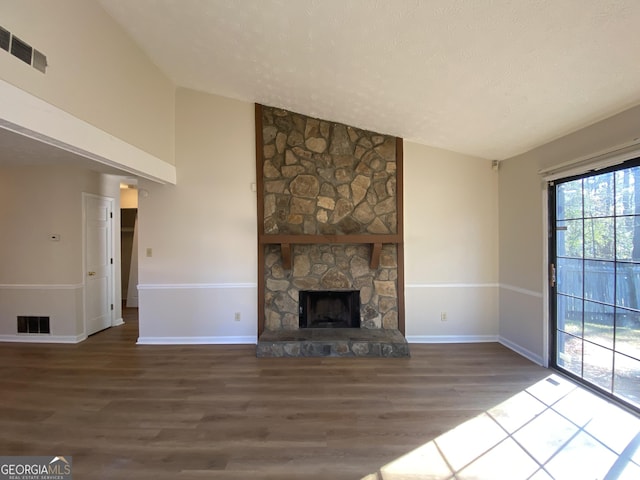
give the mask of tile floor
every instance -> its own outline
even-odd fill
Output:
[[[528,479],[533,480],[640,480],[640,417],[620,408],[559,375],[553,374],[497,406],[447,432],[434,440],[382,467],[376,478],[386,480],[431,479],[467,480],[471,479],[506,480]]]

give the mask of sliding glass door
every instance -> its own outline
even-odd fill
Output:
[[[640,410],[640,165],[638,161],[613,169],[557,181],[550,185],[551,244],[550,249],[551,267],[552,350],[550,358],[555,367],[613,397]]]

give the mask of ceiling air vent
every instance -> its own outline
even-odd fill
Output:
[[[6,51],[9,51],[10,41],[11,36],[9,31],[1,27],[0,28],[0,48]]]
[[[14,35],[9,31],[2,27],[0,27],[0,48],[10,53],[14,56],[41,72],[45,73],[47,65],[48,67],[46,56],[42,53],[36,50],[27,43]]]

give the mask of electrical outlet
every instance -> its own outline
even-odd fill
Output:
[[[447,313],[445,312],[441,312],[441,321],[445,322],[446,320],[447,322]]]
[[[152,253],[152,248],[148,248],[150,247],[146,248],[146,256],[148,257],[152,257],[153,251]]]
[[[239,312],[235,312],[234,318],[234,322],[235,321],[239,322],[241,319],[241,313]]]

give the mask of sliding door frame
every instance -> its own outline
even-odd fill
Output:
[[[582,375],[580,376],[558,365],[557,356],[558,327],[557,312],[557,299],[558,295],[556,278],[557,252],[557,220],[556,201],[557,185],[640,166],[640,156],[611,166],[600,169],[594,169],[578,174],[571,174],[565,177],[559,177],[546,181],[543,190],[543,196],[544,234],[546,238],[544,245],[545,251],[543,255],[546,273],[544,279],[543,300],[547,307],[544,311],[545,339],[545,366],[558,371],[586,387],[624,407],[628,408],[636,412],[640,412],[640,407],[627,401],[622,397],[614,394],[614,383],[610,392],[589,381],[584,379],[584,352],[581,360],[582,370]],[[584,343],[584,310],[583,313],[583,330],[581,338]],[[617,265],[619,261],[614,253],[613,264]],[[612,370],[612,383],[615,382],[615,370]],[[616,355],[615,342],[612,347],[613,355]],[[586,218],[586,212],[582,211],[582,219]],[[613,212],[614,224],[616,216]],[[582,260],[585,261],[584,250]],[[584,203],[584,191],[582,194]],[[584,291],[582,300],[584,303]]]

